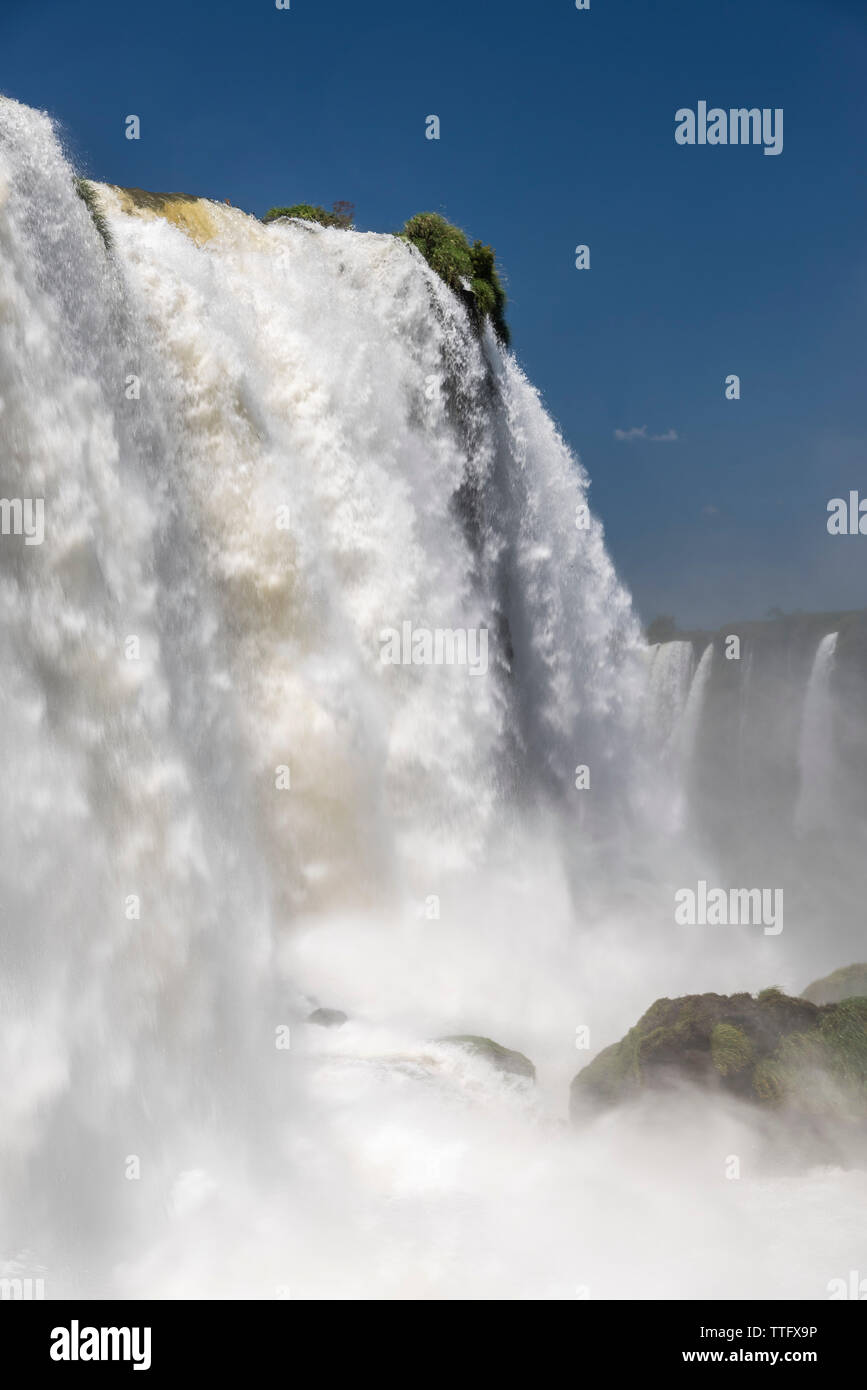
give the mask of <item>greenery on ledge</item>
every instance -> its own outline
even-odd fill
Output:
[[[96,229],[101,237],[107,251],[111,251],[112,245],[111,235],[106,218],[100,210],[98,205],[94,188],[88,180],[82,177],[75,177],[75,190],[87,208]]]
[[[351,228],[354,215],[354,205],[343,200],[334,203],[330,212],[318,206],[303,203],[285,207],[273,207],[263,216],[262,221],[266,224],[281,218],[294,218],[315,222],[325,227],[334,227],[345,230]]]
[[[477,239],[471,246],[463,231],[438,214],[428,212],[415,215],[407,222],[399,235],[417,248],[446,285],[466,303],[477,330],[488,320],[502,343],[509,346],[510,334],[505,318],[507,297],[498,273],[494,250]]]

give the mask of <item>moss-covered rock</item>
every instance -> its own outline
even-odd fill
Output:
[[[348,1019],[347,1015],[341,1010],[318,1007],[309,1014],[307,1021],[315,1025],[329,1028],[342,1026]]]
[[[755,1060],[755,1050],[749,1037],[741,1027],[726,1023],[718,1023],[713,1028],[710,1039],[711,1059],[716,1072],[722,1077],[735,1076],[753,1065]]]
[[[517,1075],[535,1080],[535,1066],[524,1054],[507,1048],[486,1037],[475,1035],[456,1035],[437,1039],[438,1044],[457,1044],[477,1055],[481,1055],[498,1070],[504,1073]]]
[[[867,998],[867,963],[857,963],[837,970],[828,975],[813,982],[804,990],[801,997],[818,1005],[842,1002],[846,999],[857,997]]]
[[[650,1090],[685,1082],[768,1106],[783,1107],[817,1119],[828,1116],[867,1118],[867,998],[824,1005],[790,997],[774,986],[757,996],[708,994],[657,1000],[621,1041],[605,1049],[574,1078],[570,1092],[573,1118],[591,1109],[610,1106]]]
[[[834,1005],[820,1006],[817,1027],[788,1035],[772,1055],[761,1060],[755,1069],[754,1084],[757,1097],[766,1104],[780,1107],[795,1102],[798,1108],[816,1117],[832,1117],[849,1112],[858,1104],[863,1112],[867,1103],[867,998],[851,998]]]

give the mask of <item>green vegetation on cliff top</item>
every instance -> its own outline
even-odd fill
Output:
[[[285,207],[273,207],[263,216],[262,221],[266,224],[281,218],[293,218],[315,222],[323,226],[347,230],[351,228],[354,214],[354,206],[350,203],[341,201],[333,204],[331,213],[319,206],[307,204],[298,204]]]
[[[498,271],[494,249],[478,240],[471,244],[462,230],[437,213],[425,212],[410,218],[397,235],[419,251],[432,269],[466,307],[475,330],[480,336],[485,324],[489,322],[500,341],[507,347],[510,342],[510,332],[505,317],[507,297]],[[353,226],[354,205],[344,201],[334,203],[331,211],[306,203],[272,207],[263,215],[262,222],[267,224],[286,218],[313,222],[324,227],[348,230]],[[100,210],[94,188],[86,178],[76,177],[75,189],[86,206],[107,250],[111,249],[111,236],[106,219]],[[139,190],[120,190],[137,194],[136,203],[159,204],[162,195],[148,195]],[[171,195],[175,201],[182,195]]]
[[[431,267],[449,287],[466,303],[478,331],[487,319],[500,340],[507,346],[510,341],[510,334],[505,319],[507,297],[498,273],[494,250],[476,239],[471,246],[463,231],[437,213],[422,213],[410,218],[399,235],[418,249]]]

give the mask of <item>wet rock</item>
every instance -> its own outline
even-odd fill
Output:
[[[711,1091],[740,1097],[758,1105],[795,1111],[814,1119],[831,1118],[861,1119],[867,1116],[867,997],[821,1006],[803,998],[795,999],[772,987],[754,997],[749,994],[722,995],[708,994],[657,1000],[621,1041],[603,1050],[572,1082],[570,1098],[573,1119],[635,1098],[643,1093],[687,1082]]]
[[[308,1017],[307,1022],[327,1028],[341,1027],[348,1020],[348,1016],[340,1010],[327,1008],[316,1008]]]
[[[524,1054],[507,1048],[486,1037],[475,1035],[455,1035],[436,1039],[439,1044],[453,1044],[461,1046],[475,1054],[482,1056],[498,1070],[504,1073],[518,1075],[535,1081],[535,1066]]]

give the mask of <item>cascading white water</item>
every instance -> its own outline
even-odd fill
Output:
[[[699,661],[690,685],[689,693],[684,709],[679,735],[680,749],[684,764],[688,766],[695,752],[713,661],[713,644],[709,643],[705,648]]]
[[[805,834],[830,826],[834,809],[834,706],[832,692],[832,678],[838,638],[838,632],[831,632],[822,638],[816,651],[805,696],[798,751],[800,786],[795,812],[795,826],[798,833]]]
[[[615,577],[598,523],[576,525],[587,480],[512,357],[474,336],[463,310],[413,250],[394,237],[258,222],[233,209],[187,199],[174,224],[154,205],[102,188],[114,248],[107,256],[47,117],[0,98],[0,427],[5,498],[45,499],[44,543],[0,536],[2,719],[0,1048],[0,1273],[45,1271],[50,1292],[272,1296],[275,1287],[313,1296],[568,1296],[595,1269],[599,1295],[629,1296],[658,1274],[656,1252],[689,1179],[665,1188],[640,1241],[619,1251],[609,1223],[641,1169],[613,1171],[605,1143],[577,1152],[560,1125],[579,1023],[618,1035],[662,986],[667,967],[618,954],[611,1011],[597,1001],[609,962],[604,938],[579,955],[576,927],[599,915],[592,854],[640,806],[642,649],[629,598]],[[489,632],[489,670],[382,663],[382,632],[403,627]],[[552,1063],[536,1099],[433,1037],[474,1027]],[[353,1013],[338,1034],[304,1026],[311,994]],[[706,1230],[722,1244],[731,1215],[695,1200]],[[774,1222],[747,1194],[739,1213],[749,1228]],[[724,1115],[713,1132],[723,1153],[737,1142]],[[732,1276],[772,1283],[751,1257]],[[590,766],[592,791],[574,790],[576,764]],[[691,718],[705,652],[680,723]],[[677,1268],[656,1291],[683,1287]]]
[[[694,663],[692,642],[687,641],[672,641],[651,647],[647,703],[647,724],[662,748],[668,747],[675,740],[689,692]]]
[[[682,819],[684,764],[682,749],[682,724],[695,662],[692,643],[688,641],[672,641],[650,647],[646,660],[647,672],[644,720],[644,732],[650,752],[650,766],[653,770],[654,784],[652,791],[655,823],[671,832],[678,830]]]
[[[655,768],[659,786],[655,816],[657,823],[665,825],[670,834],[681,830],[686,820],[689,779],[712,668],[713,644],[708,644],[696,666],[691,642],[672,641],[654,649],[651,659],[646,708],[646,720],[648,736],[656,752]]]
[[[12,535],[1,540],[5,766],[3,891],[5,938],[3,1131],[10,1148],[31,1164],[57,1109],[77,1105],[77,1086],[89,1084],[88,1117],[127,1115],[129,1152],[143,1145],[129,1087],[158,1088],[147,1108],[172,1115],[188,1099],[178,1070],[164,1076],[164,1056],[202,1068],[249,1077],[249,1014],[269,1013],[274,952],[289,924],[331,912],[390,911],[429,894],[449,902],[455,874],[478,872],[509,826],[517,784],[546,796],[570,785],[575,761],[602,762],[628,717],[637,627],[604,549],[599,526],[575,526],[586,480],[512,359],[476,342],[464,314],[415,252],[390,236],[338,234],[292,223],[267,229],[234,209],[203,205],[213,236],[203,247],[164,220],[120,213],[118,195],[104,191],[115,248],[108,259],[46,118],[4,99],[0,151],[0,302],[4,326],[0,360],[5,496],[45,501],[45,541],[37,548]],[[413,627],[489,630],[491,667],[483,680],[460,668],[383,665],[381,631]]]

